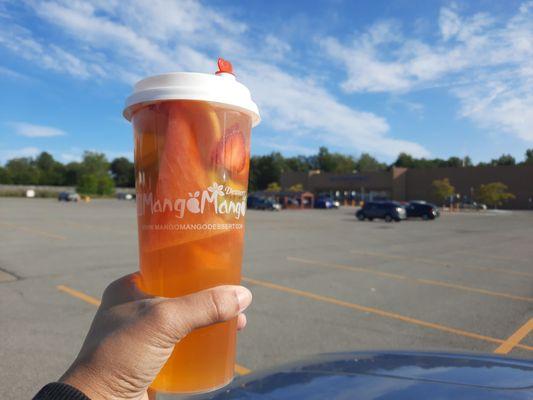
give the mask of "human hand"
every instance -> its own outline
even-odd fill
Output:
[[[110,284],[104,292],[102,302],[95,316],[88,334],[77,358],[60,380],[76,388],[93,400],[116,400],[120,399],[143,400],[149,399],[147,389],[170,356],[175,344],[195,329],[231,319],[237,317],[237,328],[242,330],[246,324],[246,317],[242,312],[250,305],[252,298],[251,291],[241,286],[220,286],[179,298],[166,298],[150,296],[139,290],[140,277],[137,272],[121,278]]]

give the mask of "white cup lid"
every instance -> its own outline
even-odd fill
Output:
[[[237,81],[231,70],[231,65],[222,59],[223,65],[229,65],[229,70],[225,69],[214,74],[183,72],[167,73],[146,78],[135,84],[133,92],[126,100],[123,116],[130,121],[134,111],[143,105],[164,100],[197,100],[215,103],[242,111],[250,116],[252,120],[252,126],[259,125],[260,117],[257,105],[253,102],[250,92],[247,87]],[[219,58],[219,67],[221,62]]]

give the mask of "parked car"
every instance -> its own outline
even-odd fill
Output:
[[[117,193],[116,197],[120,200],[133,200],[135,198],[133,194],[129,193],[125,193],[121,192],[122,193]]]
[[[58,201],[62,201],[71,202],[69,201],[77,202],[81,199],[79,194],[78,194],[74,192],[60,192],[58,196]]]
[[[355,215],[358,219],[362,221],[366,219],[371,221],[375,218],[379,219],[383,219],[387,222],[396,221],[401,221],[402,219],[406,219],[406,212],[405,208],[400,203],[392,201],[377,202],[371,201],[373,202],[366,202],[361,209],[357,211]]]
[[[266,198],[253,196],[249,196],[247,200],[247,208],[252,209],[264,210],[279,211],[282,209],[281,205],[272,198]]]
[[[425,220],[432,220],[440,216],[440,213],[438,209],[434,204],[428,203],[424,201],[411,201],[406,207],[407,218],[421,218]]]
[[[335,207],[332,199],[328,197],[318,197],[317,199],[316,197],[314,204],[314,208],[325,209],[330,209]]]

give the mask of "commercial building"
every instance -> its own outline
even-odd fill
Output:
[[[378,199],[389,199],[401,201],[416,200],[425,200],[433,202],[438,202],[433,193],[432,182],[438,179],[448,178],[462,201],[469,202],[475,198],[476,192],[480,185],[495,182],[501,182],[508,186],[508,191],[516,197],[506,202],[501,208],[518,209],[533,209],[533,165],[521,165],[519,166],[462,167],[454,168],[434,168],[422,169],[392,168],[386,171],[381,171],[346,174],[326,173],[318,171],[306,172],[284,172],[281,178],[281,186],[285,190],[296,184],[302,184],[304,190],[312,192],[316,194],[327,193],[334,197],[350,201],[354,201]]]

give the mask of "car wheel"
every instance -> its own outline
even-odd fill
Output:
[[[360,221],[364,221],[365,219],[365,218],[364,214],[356,214],[356,218]]]
[[[370,221],[373,221],[374,218],[372,217],[368,217],[369,222]]]
[[[385,222],[389,222],[388,223],[392,222],[393,219],[391,215],[387,214],[385,217]]]
[[[422,219],[427,221],[429,219],[429,215],[427,214],[423,214],[422,217]]]

